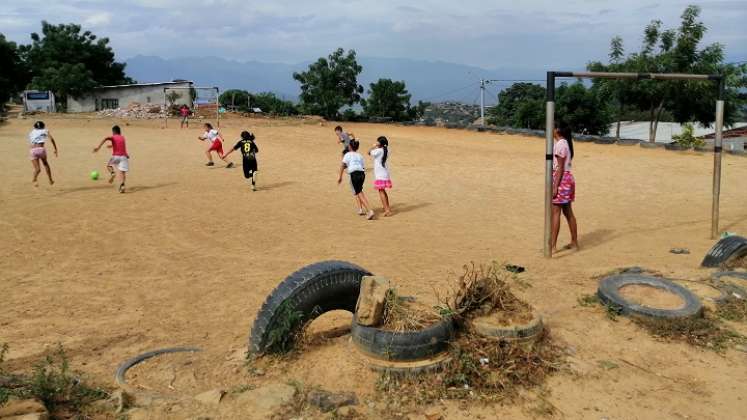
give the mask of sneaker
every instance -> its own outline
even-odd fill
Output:
[[[226,168],[229,169],[234,167],[234,163],[232,162],[231,162],[227,164]]]
[[[252,185],[252,191],[257,191],[256,185]]]
[[[368,215],[367,213],[367,218],[368,220],[372,220],[373,219],[375,214],[373,210],[369,210]]]
[[[214,162],[209,162],[204,166],[214,166]]]
[[[362,216],[366,214],[364,210],[361,208],[359,208],[358,211],[358,215]]]
[[[125,193],[125,186],[124,184],[120,184],[119,189],[119,193]]]

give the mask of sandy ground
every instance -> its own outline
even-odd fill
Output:
[[[255,131],[260,149],[260,191],[251,192],[238,169],[206,168],[202,144],[195,139],[201,130],[160,129],[160,122],[53,118],[46,121],[60,148],[60,158],[50,158],[57,184],[32,187],[26,137],[33,121],[15,119],[0,127],[0,340],[10,344],[10,365],[24,368],[62,342],[76,367],[100,383],[112,384],[114,370],[121,361],[143,351],[177,345],[195,345],[205,350],[197,356],[175,355],[136,368],[131,374],[135,385],[190,396],[214,388],[230,389],[252,381],[294,380],[332,390],[353,390],[364,400],[375,392],[376,377],[352,356],[345,336],[309,349],[299,358],[259,379],[249,377],[234,356],[245,347],[255,314],[268,293],[289,273],[309,263],[327,259],[346,259],[393,280],[403,293],[434,300],[433,289],[443,291],[465,262],[507,261],[528,268],[522,277],[533,286],[521,294],[544,315],[555,336],[569,346],[573,371],[549,379],[547,400],[557,408],[557,416],[572,419],[744,418],[747,354],[731,350],[722,355],[684,345],[657,341],[625,319],[612,323],[599,308],[580,307],[576,299],[597,289],[594,276],[622,266],[641,265],[678,278],[699,279],[709,274],[697,266],[709,246],[712,155],[577,143],[574,170],[578,185],[576,209],[582,250],[547,260],[542,257],[543,142],[539,139],[442,129],[353,124],[347,126],[368,146],[381,133],[390,137],[394,217],[367,221],[355,214],[348,187],[335,184],[339,153],[332,127],[295,121],[225,120],[221,131],[233,140],[244,127]],[[725,155],[721,205],[722,230],[747,233],[747,158]],[[132,158],[128,193],[119,195],[111,185],[87,178],[91,170],[103,172],[108,152],[90,153],[114,122],[122,124]],[[503,406],[443,404],[447,418],[532,418],[536,399]],[[178,402],[151,417],[188,418],[204,415],[220,418],[250,418],[251,409],[229,397],[218,409]],[[349,314],[320,318],[316,329],[345,323]],[[380,205],[369,180],[365,189],[378,211]],[[690,255],[669,254],[671,247],[689,247]],[[569,240],[564,224],[560,244]]]

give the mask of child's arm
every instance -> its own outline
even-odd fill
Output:
[[[223,154],[222,158],[225,158],[235,151],[237,149],[231,148],[227,153]]]
[[[58,150],[54,137],[49,133],[48,132],[48,136],[54,147],[54,153],[57,158],[58,155]]]
[[[93,150],[94,153],[98,152],[103,145],[108,141],[111,141],[112,139],[111,137],[107,137],[103,139],[98,146],[96,146]]]
[[[347,166],[345,163],[343,163],[340,168],[338,179],[337,183],[339,184],[342,182],[342,178],[345,170]]]

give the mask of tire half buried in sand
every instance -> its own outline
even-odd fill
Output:
[[[602,302],[618,310],[624,315],[635,315],[669,319],[693,317],[702,314],[702,305],[697,296],[685,288],[669,280],[636,274],[621,274],[607,277],[601,280],[598,289],[598,296]],[[663,293],[674,296],[667,298]],[[629,287],[627,291],[621,290]],[[647,306],[651,304],[656,306]]]

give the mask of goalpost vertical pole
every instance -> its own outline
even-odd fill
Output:
[[[164,106],[166,110],[165,114],[164,115],[164,128],[168,128],[168,114],[169,110],[167,104],[166,92],[168,88],[163,88],[164,96]]]
[[[215,86],[216,98],[216,113],[217,127],[220,128],[220,111],[219,92],[219,88]]]
[[[716,239],[719,234],[719,208],[720,194],[722,150],[722,138],[724,111],[724,79],[722,75],[718,82],[718,98],[716,104],[715,129],[714,148],[713,192],[712,203],[712,214],[711,239]]]
[[[551,241],[552,205],[552,165],[553,143],[553,133],[555,122],[555,72],[547,72],[546,101],[546,128],[545,179],[544,222],[544,256],[549,259],[552,255]]]

